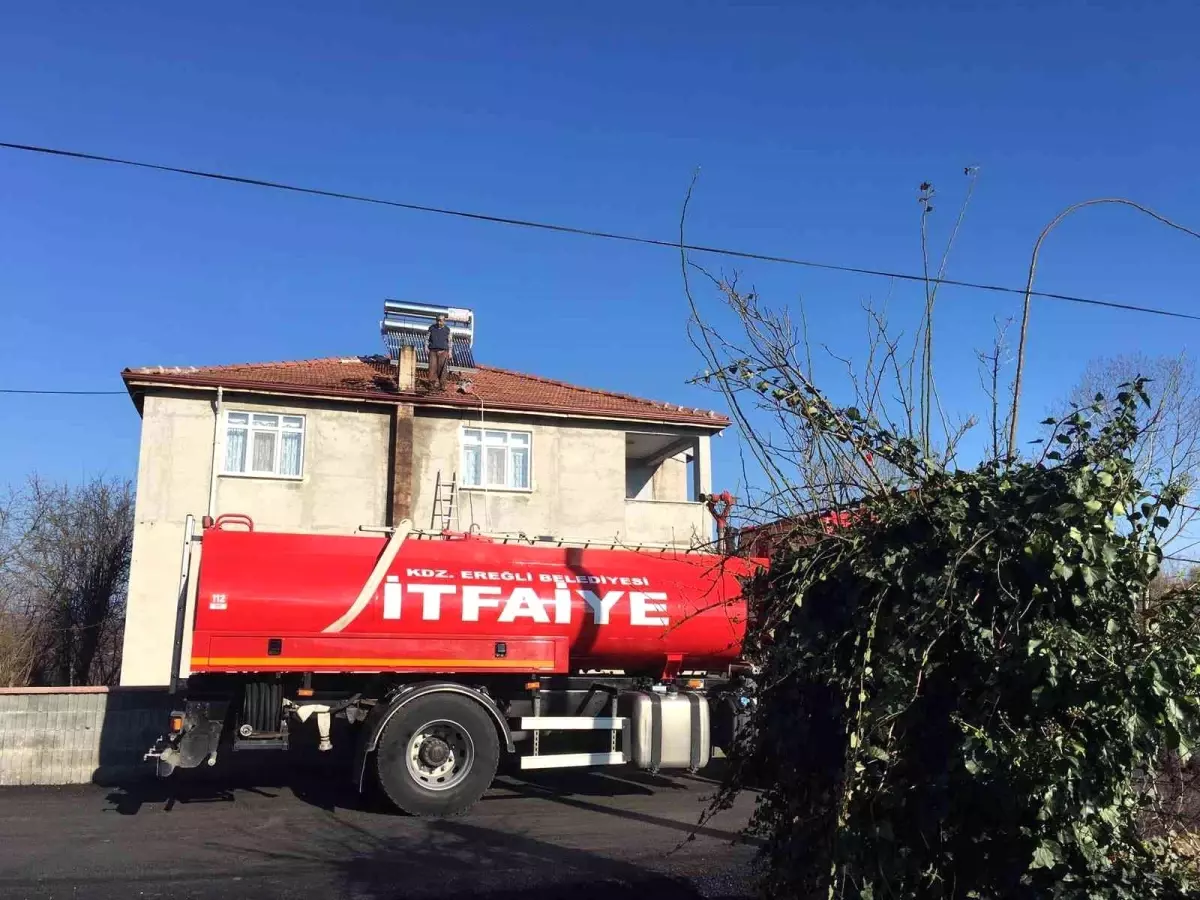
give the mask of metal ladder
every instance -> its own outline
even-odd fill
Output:
[[[432,507],[430,528],[434,531],[445,531],[449,530],[453,521],[453,516],[456,497],[457,475],[453,474],[449,482],[442,481],[440,469],[436,475],[435,490]]]

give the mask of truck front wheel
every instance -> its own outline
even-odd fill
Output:
[[[476,702],[465,696],[443,693],[421,697],[401,707],[388,723],[380,739],[376,756],[380,786],[395,806],[410,815],[434,817],[456,815],[464,812],[480,799],[492,782],[498,766],[500,749],[495,727],[488,713]]]

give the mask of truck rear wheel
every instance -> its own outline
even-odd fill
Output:
[[[459,815],[480,799],[492,782],[498,766],[500,749],[495,727],[489,715],[478,703],[467,697],[448,693],[426,695],[405,704],[388,723],[380,739],[376,755],[379,783],[392,803],[401,810],[412,815],[434,817]]]

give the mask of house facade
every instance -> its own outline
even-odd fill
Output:
[[[640,544],[700,545],[713,540],[713,522],[699,496],[711,492],[710,439],[730,423],[719,415],[484,366],[458,370],[445,390],[432,389],[409,347],[395,355],[195,368],[126,369],[122,376],[142,419],[134,537],[121,682],[126,685],[168,684],[180,584],[184,526],[186,518],[246,513],[260,530],[353,534],[410,519],[418,529]]]

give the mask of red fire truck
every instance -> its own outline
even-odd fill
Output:
[[[164,777],[176,769],[215,764],[224,750],[283,749],[307,738],[329,751],[334,718],[350,723],[355,747],[351,777],[361,790],[372,777],[396,806],[414,815],[451,815],[470,807],[488,788],[504,756],[524,770],[626,764],[648,769],[697,769],[708,763],[714,746],[727,750],[753,699],[753,669],[740,658],[747,614],[741,583],[760,563],[717,552],[689,552],[665,547],[641,548],[414,531],[409,523],[363,535],[337,536],[257,531],[247,516],[224,515],[196,530],[190,519],[185,537],[171,679],[177,701],[168,730],[147,754]],[[194,593],[187,584],[195,545],[200,553]]]

